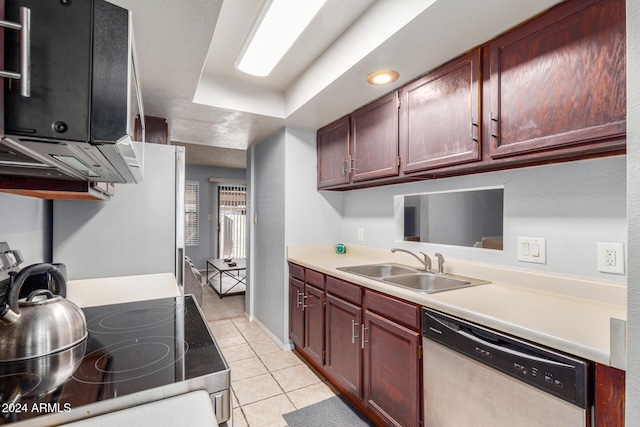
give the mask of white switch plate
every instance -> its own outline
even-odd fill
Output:
[[[546,264],[546,238],[518,237],[517,240],[518,261],[543,264]]]
[[[618,274],[625,274],[625,262],[624,247],[623,243],[607,242],[597,242],[598,262],[598,271],[605,273]]]
[[[364,240],[364,229],[362,228],[358,228],[357,231],[357,239],[359,242],[363,242]]]

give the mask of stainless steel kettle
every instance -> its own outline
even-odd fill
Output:
[[[86,320],[83,312],[78,306],[63,297],[66,293],[66,282],[62,273],[54,266],[50,264],[34,264],[13,275],[5,300],[0,303],[0,362],[30,359],[54,353],[71,347],[83,341],[87,335]],[[19,301],[20,290],[28,276],[49,273],[55,282],[58,295],[54,295],[49,289],[41,289],[33,291],[25,300]]]

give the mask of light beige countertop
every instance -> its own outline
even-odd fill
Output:
[[[118,303],[153,299],[180,296],[180,291],[173,273],[159,273],[151,274],[90,279],[73,280],[67,281],[67,299],[82,307],[105,305]]]
[[[625,357],[619,353],[624,347],[624,334],[620,332],[620,321],[626,321],[626,285],[565,276],[557,276],[499,266],[446,259],[444,270],[448,273],[491,281],[489,284],[438,293],[430,294],[381,282],[339,270],[338,267],[390,262],[420,267],[418,261],[409,254],[359,246],[348,246],[346,254],[336,254],[333,245],[311,245],[307,246],[289,246],[287,253],[288,261],[365,287],[383,292],[527,340],[590,360],[624,369]]]

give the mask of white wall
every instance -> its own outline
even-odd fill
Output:
[[[447,258],[478,261],[534,270],[594,278],[625,283],[626,276],[606,274],[597,272],[596,242],[627,242],[626,205],[626,160],[624,156],[605,158],[457,177],[345,192],[344,199],[343,238],[346,243],[389,248],[396,246],[428,253],[441,252]],[[494,186],[504,185],[504,251],[497,251],[413,242],[394,242],[393,195]],[[547,250],[547,263],[543,265],[518,262],[516,248],[517,236],[546,238]],[[357,242],[357,228],[364,228],[365,242]]]
[[[628,228],[629,250],[628,290],[627,339],[626,414],[626,426],[632,426],[640,425],[640,260],[640,213],[640,35],[640,28],[637,24],[640,20],[640,2],[630,0],[626,1],[627,15],[627,142]]]
[[[52,205],[51,201],[0,192],[0,242],[7,242],[12,250],[20,250],[25,261],[19,267],[25,267],[34,263],[51,262],[51,215]]]

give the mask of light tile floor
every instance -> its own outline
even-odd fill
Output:
[[[233,427],[283,427],[288,426],[281,415],[337,395],[337,391],[329,384],[325,378],[294,353],[289,351],[282,351],[258,325],[244,317],[244,295],[230,296],[221,299],[209,286],[205,284],[202,308],[211,329],[231,369],[233,412]]]

